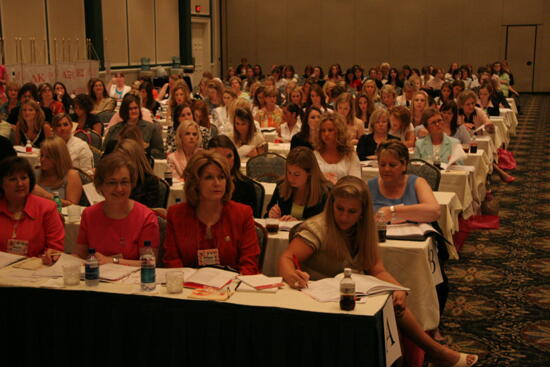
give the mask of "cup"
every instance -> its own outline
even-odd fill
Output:
[[[171,294],[177,294],[182,292],[183,290],[184,277],[184,273],[180,271],[170,271],[166,273],[166,284],[167,292]]]
[[[266,218],[266,230],[270,233],[277,233],[279,230],[279,223],[277,219],[272,218],[268,218],[267,220]]]
[[[474,154],[477,153],[477,143],[473,142],[470,145],[470,153]]]
[[[462,144],[462,147],[464,151],[464,153],[467,153],[465,154],[469,153],[470,148],[470,144]]]
[[[378,222],[377,227],[379,242],[386,242],[386,236],[387,228],[387,224],[383,223],[379,223]]]
[[[80,268],[81,268],[80,264],[76,263],[69,263],[71,264],[66,264],[62,266],[63,274],[64,285],[66,286],[70,286],[79,285],[80,283]]]
[[[80,219],[81,215],[81,211],[79,206],[75,205],[70,205],[67,207],[68,221],[70,223],[77,223]]]

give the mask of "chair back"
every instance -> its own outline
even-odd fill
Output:
[[[157,265],[157,267],[164,267],[163,261],[163,257],[165,252],[164,243],[166,236],[167,220],[164,216],[157,212],[154,212],[157,214],[157,218],[159,227],[160,239],[157,257],[156,261]]]
[[[98,112],[97,116],[100,122],[105,125],[105,124],[109,123],[111,119],[116,113],[115,111],[103,111],[99,113]]]
[[[258,242],[260,247],[259,265],[259,269],[261,273],[263,265],[266,247],[267,247],[268,237],[268,233],[265,227],[259,223],[255,222],[255,227],[258,238]]]
[[[158,203],[159,205],[154,207],[163,208],[167,208],[168,200],[170,192],[170,187],[168,183],[163,179],[158,178],[159,184],[158,182],[159,188],[158,193],[159,191]]]
[[[254,180],[250,179],[250,180],[253,185],[255,193],[256,199],[256,203],[255,207],[251,208],[253,209],[253,213],[255,218],[262,218],[262,214],[263,206],[265,195],[265,190],[262,184]]]
[[[74,136],[79,138],[87,143],[91,150],[93,155],[94,166],[97,166],[103,154],[102,145],[102,137],[96,132],[92,130],[88,129],[89,130],[78,129],[74,134]]]
[[[416,175],[425,179],[431,187],[433,191],[438,191],[441,177],[441,173],[439,169],[433,165],[421,159],[411,159],[408,165],[407,169],[407,173]]]
[[[251,178],[260,182],[276,183],[284,178],[286,170],[286,158],[276,153],[267,152],[251,158],[248,161],[246,167],[246,175]]]
[[[80,169],[79,168],[75,168],[79,175],[81,180],[82,186],[93,182],[93,177],[89,175]],[[90,203],[84,191],[82,191],[81,199],[80,200],[78,205],[83,206],[90,206]]]

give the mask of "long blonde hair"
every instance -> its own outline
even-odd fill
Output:
[[[349,107],[349,111],[347,116],[344,116],[347,125],[354,126],[355,126],[355,113],[354,115],[355,107],[355,101],[353,97],[350,93],[345,92],[338,96],[335,101],[335,110],[337,111],[340,104],[348,103]]]
[[[291,150],[286,161],[286,166],[293,165],[300,167],[309,175],[306,185],[305,205],[308,207],[314,206],[321,201],[324,194],[327,193],[330,183],[321,172],[317,161],[312,151],[306,147],[300,146]],[[285,200],[290,200],[296,189],[291,186],[285,176],[285,179],[280,186],[281,197]]]
[[[378,247],[378,237],[375,224],[372,201],[367,184],[362,180],[353,176],[345,176],[339,180],[333,188],[325,206],[324,212],[326,227],[326,242],[328,250],[335,254],[338,260],[342,260],[349,244],[346,234],[337,225],[334,214],[334,203],[336,198],[354,199],[359,200],[361,208],[361,214],[356,225],[355,235],[353,239],[358,249],[358,264],[365,270],[370,270],[375,265],[379,258]]]
[[[345,156],[353,152],[350,139],[348,137],[346,124],[342,115],[338,113],[334,112],[326,112],[321,115],[321,118],[319,123],[314,138],[314,143],[315,149],[321,153],[323,153],[327,148],[325,143],[321,137],[321,129],[323,124],[327,121],[332,121],[335,127],[337,134],[337,151]]]
[[[24,144],[24,142],[20,142],[20,136],[19,132],[27,133],[29,129],[27,122],[23,118],[23,108],[28,105],[34,109],[36,113],[35,118],[35,122],[33,127],[33,131],[36,135],[43,129],[45,122],[45,116],[44,112],[38,103],[33,100],[29,100],[22,103],[19,110],[18,119],[16,126],[17,133],[15,138],[16,140],[16,144]]]
[[[47,154],[48,158],[54,162],[54,172],[58,183],[62,182],[69,171],[73,166],[69,151],[64,140],[57,136],[52,136],[45,139],[42,143],[40,149],[41,154]]]

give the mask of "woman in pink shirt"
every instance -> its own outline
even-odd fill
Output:
[[[175,140],[177,149],[176,151],[168,155],[167,160],[172,172],[173,177],[178,180],[183,181],[183,174],[188,162],[195,153],[199,150],[201,150],[202,143],[202,139],[199,127],[197,123],[191,120],[184,120],[180,125],[176,131],[176,135]]]
[[[95,170],[94,185],[106,200],[85,209],[82,215],[75,253],[84,258],[87,253],[88,248],[94,248],[100,264],[111,263],[134,266],[139,266],[140,249],[143,247],[144,241],[150,241],[155,254],[159,245],[159,232],[158,221],[154,212],[145,206],[129,198],[132,189],[136,183],[137,173],[135,166],[125,155],[116,152],[105,156]]]
[[[31,194],[36,182],[32,168],[26,158],[14,157],[8,157],[0,162],[0,251],[14,253],[30,257],[41,256],[44,264],[51,264],[55,259],[56,254],[64,249],[64,227],[54,202]]]

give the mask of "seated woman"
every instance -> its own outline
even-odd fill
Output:
[[[40,174],[37,181],[37,189],[36,193],[43,197],[53,199],[55,191],[57,192],[64,206],[73,204],[78,205],[81,199],[83,188],[79,173],[73,168],[71,158],[67,147],[64,140],[56,135],[45,139],[40,148]],[[44,194],[43,190],[47,191]]]
[[[283,221],[290,221],[307,219],[322,212],[326,200],[328,196],[330,185],[329,181],[325,179],[319,168],[317,161],[312,151],[305,147],[298,147],[290,151],[286,163],[286,175],[284,181],[276,186],[274,193],[267,207],[266,216],[270,218],[277,218]]]
[[[91,79],[88,84],[88,93],[93,103],[93,107],[91,113],[96,115],[103,112],[108,111],[114,111],[116,106],[116,101],[108,95],[106,88],[102,80],[98,79]]]
[[[500,116],[500,108],[509,108],[500,103],[490,82],[484,82],[480,87],[477,92],[479,98],[477,106],[481,108],[488,116]],[[507,103],[505,99],[502,100]]]
[[[305,110],[304,116],[304,120],[301,125],[301,130],[297,134],[292,137],[291,142],[291,149],[300,146],[304,146],[310,148],[312,151],[314,148],[314,135],[316,134],[316,130],[321,117],[321,112],[318,108],[314,107],[310,107]]]
[[[55,115],[52,122],[53,132],[65,142],[71,158],[73,168],[78,169],[89,175],[93,175],[93,154],[88,144],[81,139],[73,136],[72,132],[73,124],[68,113]]]
[[[15,128],[15,138],[14,145],[25,145],[29,141],[34,148],[39,148],[45,138],[53,135],[51,127],[49,123],[45,122],[45,116],[43,111],[38,104],[38,103],[32,100],[29,100],[22,103],[19,110],[19,114],[17,124]]]
[[[216,126],[211,123],[206,103],[200,100],[196,100],[191,104],[191,109],[193,113],[193,120],[199,125],[202,138],[202,147],[206,148],[209,140],[213,137],[218,136],[218,130]]]
[[[412,98],[412,102],[410,110],[411,112],[411,121],[414,127],[415,135],[417,139],[421,138],[429,134],[422,124],[422,117],[424,112],[428,107],[428,97],[426,92],[420,90],[414,93]]]
[[[60,113],[64,113],[65,111],[63,104],[55,99],[54,100],[54,96],[53,87],[48,83],[42,83],[39,87],[39,101],[41,106],[49,109],[52,113],[52,117]]]
[[[390,118],[391,128],[389,134],[400,138],[401,141],[409,148],[414,147],[415,141],[414,127],[411,122],[411,117],[409,109],[403,106],[399,105],[394,107],[390,111]]]
[[[458,124],[460,125],[464,125],[470,130],[474,131],[482,127],[489,133],[494,132],[495,128],[489,118],[481,108],[476,107],[477,97],[473,91],[469,90],[463,92],[458,96],[457,103],[459,109]],[[481,131],[479,135],[484,134]],[[474,133],[478,135],[478,132]]]
[[[5,103],[0,106],[0,117],[2,120],[6,120],[13,110],[18,107],[19,102],[17,96],[18,96],[19,86],[16,82],[8,82],[6,85],[6,95],[7,99]]]
[[[364,83],[362,89],[362,93],[366,95],[371,100],[373,104],[377,103],[381,100],[380,99],[379,93],[376,81],[372,79],[367,79]]]
[[[237,98],[237,96],[232,89],[225,89],[223,93],[222,106],[217,107],[213,110],[212,115],[212,122],[217,128],[219,134],[230,134],[233,128],[230,121],[228,110],[229,105]]]
[[[345,122],[342,116],[338,113],[333,112],[329,112],[322,115],[315,137],[315,149],[314,153],[320,168],[324,175],[330,182],[334,183],[342,177],[348,175],[350,175],[361,178],[361,168],[359,160],[348,138]]]
[[[264,105],[257,113],[254,117],[260,124],[261,128],[278,128],[282,122],[283,117],[283,113],[280,107],[276,104],[278,92],[274,87],[266,87],[264,91]]]
[[[369,128],[372,133],[361,136],[357,145],[357,155],[360,161],[376,159],[376,150],[379,144],[389,139],[396,140],[400,138],[389,134],[389,132],[391,125],[389,117],[390,115],[387,109],[378,108],[371,115]]]
[[[229,266],[243,274],[255,274],[259,272],[258,258],[260,250],[251,208],[245,205],[230,200],[233,188],[228,162],[218,152],[202,151],[194,155],[185,171],[185,188],[186,202],[171,206],[168,210],[167,235],[165,245],[164,264],[168,267],[195,267],[213,265]]]
[[[198,124],[191,120],[184,120],[179,126],[176,132],[176,138],[175,140],[177,148],[175,152],[169,154],[167,158],[167,162],[172,171],[172,177],[177,180],[183,181],[183,173],[188,162],[197,151],[201,150],[202,140]]]
[[[163,199],[160,194],[159,185],[159,178],[155,175],[141,143],[135,140],[129,139],[124,139],[117,144],[115,151],[126,155],[127,159],[134,163],[136,167],[137,176],[136,181],[132,188],[130,198],[133,199],[150,208],[162,208],[164,205]]]
[[[324,92],[322,87],[316,83],[311,84],[311,88],[308,100],[306,104],[309,107],[314,107],[321,111],[322,113],[327,112],[328,108],[326,101],[326,96]]]
[[[231,199],[236,202],[248,205],[254,210],[258,205],[258,199],[255,192],[254,185],[251,179],[242,174],[240,169],[241,163],[237,149],[230,139],[224,135],[218,135],[210,140],[207,148],[217,152],[223,156],[228,161],[231,177],[234,187]],[[260,217],[262,213],[255,213],[256,216]]]
[[[117,139],[118,135],[126,125],[135,125],[141,130],[144,141],[153,158],[160,159],[166,159],[163,142],[159,128],[155,125],[149,122],[142,120],[142,115],[139,102],[139,98],[131,94],[124,97],[120,110],[120,116],[122,117],[123,121],[110,128],[104,140],[104,147],[108,147],[109,141]]]
[[[186,83],[182,80],[175,83],[175,87],[173,89],[171,88],[170,96],[168,101],[167,116],[168,122],[174,116],[176,107],[180,105],[186,105],[191,106],[192,101],[190,95],[189,89]]]
[[[439,109],[443,118],[443,130],[446,135],[450,136],[459,140],[461,144],[469,144],[472,139],[470,133],[464,124],[459,126],[457,122],[458,118],[458,107],[454,101],[450,100],[450,101],[444,103]]]
[[[72,113],[74,106],[73,100],[68,92],[66,87],[63,83],[58,81],[53,84],[54,94],[54,96],[55,100],[60,102],[63,104],[65,113]]]
[[[302,111],[299,106],[293,103],[287,103],[283,108],[283,121],[285,122],[280,125],[279,134],[280,138],[285,142],[290,142],[294,136],[301,130],[302,121],[301,123]]]
[[[181,122],[188,120],[193,120],[193,113],[191,109],[190,105],[184,104],[176,106],[172,119],[173,123],[168,129],[165,144],[165,152],[168,154],[173,152],[177,149],[175,142],[176,132]]]
[[[307,286],[307,281],[331,277],[341,273],[344,267],[350,267],[356,272],[370,275],[384,281],[399,284],[385,268],[378,251],[378,241],[371,197],[366,183],[356,177],[345,177],[339,181],[333,189],[323,212],[319,215],[308,220],[302,224],[296,235],[279,259],[279,272],[290,287],[299,289]],[[406,306],[407,292],[396,290],[393,294],[393,304],[399,329],[403,333],[427,353],[429,359],[438,366],[466,367],[475,364],[478,359],[477,355],[461,354],[439,344],[427,335]],[[294,258],[302,265],[303,271],[296,269]]]
[[[429,108],[423,112],[422,123],[429,133],[426,137],[416,140],[414,158],[421,159],[431,163],[436,162],[448,163],[450,157],[453,149],[453,145],[461,143],[458,140],[445,134],[443,130],[443,119],[441,114],[436,108]],[[455,163],[461,165],[462,161],[460,160]]]
[[[382,108],[386,108],[389,112],[393,107],[397,106],[396,97],[397,99],[397,94],[393,86],[387,84],[382,87],[380,91],[381,99],[381,104],[380,104]]]
[[[362,121],[363,125],[366,130],[365,133],[369,133],[370,131],[368,129],[370,116],[375,109],[375,105],[369,98],[366,94],[359,94],[356,99],[356,117]]]
[[[434,99],[435,105],[439,107],[445,103],[449,101],[454,101],[454,99],[452,87],[451,83],[447,82],[446,82],[441,85],[440,95]]]
[[[139,89],[139,95],[141,99],[141,105],[147,109],[151,112],[152,116],[156,116],[157,112],[160,107],[160,103],[154,98],[153,91],[153,86],[151,82],[145,80],[140,84]]]
[[[109,92],[109,96],[114,99],[118,102],[122,101],[125,95],[131,91],[131,87],[125,84],[125,78],[124,73],[120,72],[115,72],[110,82],[109,83],[107,88]]]
[[[86,259],[88,248],[94,248],[100,264],[112,263],[133,266],[140,266],[140,252],[145,241],[150,241],[156,257],[160,239],[158,221],[156,215],[152,210],[130,198],[130,193],[135,185],[137,177],[137,169],[127,156],[120,153],[112,153],[101,160],[97,167],[94,182],[97,191],[104,196],[105,200],[85,209],[82,214],[77,242],[74,253]]]
[[[335,99],[335,106],[336,112],[340,113],[344,117],[348,134],[348,138],[350,139],[352,145],[356,145],[360,137],[365,134],[364,124],[359,118],[355,117],[355,108],[353,96],[349,93],[343,93]]]
[[[241,158],[248,157],[253,157],[265,152],[265,141],[261,132],[257,130],[250,109],[246,108],[236,108],[233,113],[233,127],[234,125],[233,133],[229,136],[237,148]]]
[[[236,94],[237,98],[243,98],[247,100],[248,101],[250,100],[250,96],[247,93],[242,90],[242,79],[236,76],[234,76],[229,79],[229,83],[230,87],[233,91]]]
[[[30,257],[41,256],[44,264],[52,264],[58,252],[63,252],[65,232],[61,217],[57,210],[56,205],[53,201],[32,194],[36,182],[33,170],[27,159],[13,156],[0,160],[0,251],[8,252]]]
[[[95,114],[92,113],[93,107],[93,101],[89,95],[83,94],[79,94],[73,99],[74,105],[74,109],[75,113],[71,115],[72,120],[78,123],[77,130],[93,130],[100,135],[104,134],[103,133],[103,125]]]

